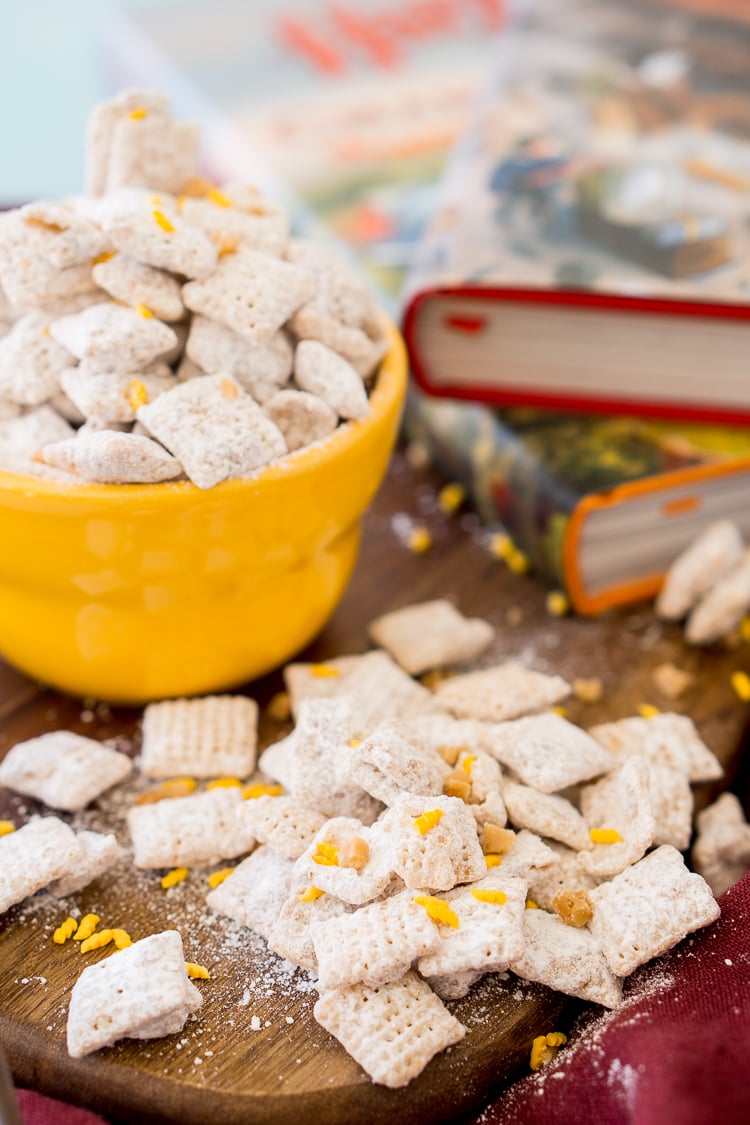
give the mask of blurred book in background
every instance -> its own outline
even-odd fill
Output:
[[[434,209],[433,189],[492,51],[493,41],[504,25],[508,7],[524,8],[524,0],[342,0],[338,4],[311,0],[289,0],[283,5],[267,0],[190,0],[177,6],[132,8],[111,15],[106,36],[106,65],[113,87],[149,85],[169,93],[176,111],[201,121],[210,173],[220,179],[249,178],[290,207],[298,231],[320,238],[333,235],[350,246],[359,262],[393,306],[423,224]]]
[[[538,0],[535,24],[512,28],[496,42],[488,85],[445,173],[438,206],[417,252],[404,329],[416,378],[431,393],[495,403],[750,424],[750,4],[688,0]],[[744,12],[742,21],[726,18]]]
[[[519,408],[507,411],[415,394],[408,403],[407,428],[410,440],[423,447],[447,479],[461,482],[487,526],[502,528],[540,574],[566,590],[574,610],[589,615],[656,595],[668,565],[713,521],[728,518],[738,525],[746,539],[750,536],[750,428],[686,426],[619,415],[575,415]]]

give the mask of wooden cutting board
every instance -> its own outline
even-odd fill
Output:
[[[80,954],[75,944],[53,945],[50,935],[67,912],[43,894],[0,918],[0,1036],[18,1083],[98,1110],[121,1121],[281,1125],[360,1125],[384,1118],[396,1123],[459,1120],[485,1105],[527,1062],[533,1036],[564,1026],[572,1008],[564,998],[540,987],[488,977],[451,1008],[470,1030],[463,1042],[435,1059],[420,1077],[400,1092],[376,1086],[311,1017],[315,997],[254,939],[204,908],[205,876],[197,872],[166,894],[157,875],[121,866],[116,879],[104,877],[75,898],[82,912],[100,913],[103,925],[122,926],[136,939],[170,926],[182,931],[188,957],[210,969],[212,980],[198,983],[205,1001],[200,1016],[179,1035],[145,1043],[126,1042],[82,1060],[70,1060],[64,1047],[68,994],[83,966],[107,953]],[[446,517],[436,507],[434,478],[414,472],[399,455],[367,519],[362,554],[351,586],[332,622],[304,657],[319,660],[368,648],[365,625],[375,615],[410,602],[448,595],[468,614],[485,616],[497,628],[496,659],[518,656],[540,670],[603,679],[604,695],[598,704],[570,703],[569,717],[585,726],[634,713],[643,702],[688,713],[726,767],[729,782],[736,771],[748,713],[729,684],[732,671],[750,668],[750,649],[693,651],[684,645],[679,627],[658,625],[649,606],[592,620],[550,617],[545,610],[545,588],[533,578],[512,575],[477,542],[477,520],[469,513]],[[18,741],[52,729],[69,728],[101,739],[121,734],[136,751],[139,712],[84,705],[37,686],[0,662],[0,755]],[[655,666],[668,661],[694,674],[696,683],[674,704],[659,694],[652,679]],[[432,532],[433,548],[423,556],[410,554],[394,531],[404,513],[422,520]],[[0,793],[0,816],[20,822],[39,808],[35,802]],[[282,685],[278,673],[248,687],[262,704]],[[270,742],[284,730],[263,716],[261,741]],[[96,825],[108,823],[107,799],[93,815]],[[716,788],[702,787],[695,796],[704,805]]]

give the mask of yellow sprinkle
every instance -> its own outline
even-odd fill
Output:
[[[647,719],[652,718],[660,714],[660,709],[654,705],[649,703],[642,703],[638,705],[637,710],[640,716]]]
[[[323,866],[338,866],[338,850],[335,845],[325,841],[321,841],[316,846],[316,852],[312,857],[314,862]]]
[[[538,905],[532,898],[527,898],[525,905],[525,909],[532,909],[534,910],[539,909]]]
[[[183,881],[188,875],[188,868],[183,866],[170,870],[161,880],[161,885],[164,890],[168,889]]]
[[[456,482],[445,485],[438,494],[438,505],[442,511],[448,514],[453,514],[460,508],[465,499],[466,493],[462,485]]]
[[[488,542],[488,547],[490,552],[495,558],[500,559],[507,560],[515,549],[511,539],[507,534],[498,533],[491,536]]]
[[[151,319],[154,315],[152,311],[145,304],[139,303],[135,305],[136,311],[143,317],[146,319]]]
[[[145,107],[135,107],[128,115],[131,120],[140,120],[145,118],[148,114],[148,109]]]
[[[459,929],[459,920],[457,915],[445,900],[436,897],[424,895],[420,895],[413,899],[414,903],[424,908],[430,918],[439,923],[450,926],[455,929]]]
[[[506,560],[508,568],[514,573],[520,575],[527,573],[531,565],[529,558],[519,549],[514,547]]]
[[[282,691],[275,694],[268,703],[267,709],[267,713],[270,718],[277,722],[284,722],[288,721],[291,715],[291,711],[290,698],[287,692]]]
[[[741,639],[746,643],[750,643],[750,616],[745,616],[742,620],[739,627]]]
[[[231,200],[223,193],[219,190],[212,187],[206,191],[206,197],[219,206],[228,208],[232,206]]]
[[[103,252],[92,260],[92,266],[98,265],[108,261],[112,259],[115,255],[115,251],[111,251],[107,252]]]
[[[69,916],[53,933],[53,942],[60,945],[65,943],[68,939],[72,937],[76,930],[78,925],[77,920]]]
[[[149,395],[146,387],[140,380],[132,379],[128,387],[127,400],[130,407],[134,413],[142,406],[148,404],[149,400]]]
[[[273,785],[253,784],[243,788],[243,799],[255,799],[264,796],[276,797],[281,796],[283,790],[281,785]]]
[[[418,525],[411,528],[406,539],[406,544],[409,550],[413,553],[419,555],[426,553],[432,547],[432,537],[428,529],[422,525]]]
[[[507,894],[499,890],[475,888],[471,892],[473,897],[479,901],[485,903],[501,905],[507,903]]]
[[[596,844],[611,844],[623,842],[621,835],[615,829],[603,828],[591,828],[589,834],[591,841]]]
[[[10,834],[16,830],[16,826],[10,821],[6,820],[0,820],[0,837],[5,836]]]
[[[355,748],[362,744],[360,739],[353,738],[348,741],[348,745],[352,748]]]
[[[298,895],[298,901],[305,903],[314,901],[321,897],[325,892],[313,885],[310,885],[307,889]]]
[[[204,967],[195,963],[185,962],[188,977],[192,979],[203,979],[207,980],[211,979],[209,971]]]
[[[539,1069],[546,1063],[554,1059],[558,1049],[567,1042],[567,1038],[563,1033],[554,1032],[546,1035],[542,1035],[534,1038],[530,1056],[530,1068],[535,1071]]]
[[[319,678],[334,678],[340,676],[340,671],[338,668],[326,663],[317,663],[310,666],[309,671],[312,676]]]
[[[72,938],[77,941],[83,941],[89,938],[94,932],[100,920],[100,916],[93,914],[86,914],[81,920]]]
[[[238,395],[238,387],[232,378],[223,378],[220,383],[220,388],[224,397],[228,399],[235,399]]]
[[[112,940],[118,950],[125,949],[133,944],[131,937],[124,929],[119,928],[115,928],[108,932],[110,932],[112,936]]]
[[[418,817],[413,822],[414,826],[421,835],[425,835],[438,824],[444,814],[440,808],[427,811]]]
[[[555,590],[549,592],[546,597],[546,608],[548,613],[553,616],[562,617],[569,613],[570,609],[570,604],[568,598],[562,591]]]
[[[238,240],[230,236],[224,235],[222,236],[213,238],[220,258],[236,253],[239,246]]]
[[[476,759],[476,755],[472,754],[468,754],[464,759],[462,764],[465,771],[471,777],[473,765]]]
[[[492,869],[501,865],[503,858],[501,854],[493,853],[489,853],[485,855],[486,865],[488,869]]]
[[[568,714],[568,710],[564,707],[560,705],[555,705],[550,709],[555,713],[561,717],[567,718]]]
[[[185,194],[182,194],[177,197],[175,205],[177,212],[181,214],[184,208],[186,202],[189,197]]]
[[[164,799],[172,799],[189,795],[196,790],[196,781],[192,778],[185,777],[181,778],[175,778],[167,780],[157,787],[141,793],[136,799],[134,803],[138,806],[145,804],[156,803]]]
[[[215,888],[225,881],[232,873],[234,869],[233,867],[227,867],[211,874],[208,878],[208,882],[211,888]]]
[[[99,948],[102,948],[114,940],[114,932],[110,929],[106,929],[95,933],[81,942],[80,948],[80,952],[84,954]]]
[[[225,788],[235,788],[242,787],[242,783],[239,779],[232,777],[224,777],[211,780],[206,787],[209,790]]]
[[[731,677],[731,684],[737,696],[742,702],[746,702],[750,701],[750,676],[746,673],[742,671],[735,671]]]
[[[175,229],[173,225],[161,211],[155,208],[152,213],[154,220],[161,229],[168,233],[174,233]]]

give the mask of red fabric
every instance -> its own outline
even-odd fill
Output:
[[[750,1117],[750,874],[721,898],[722,915],[715,924],[695,934],[670,953],[637,971],[626,986],[625,1001],[615,1012],[604,1015],[587,1012],[576,1027],[574,1040],[547,1067],[517,1083],[477,1120],[484,1125],[700,1125],[748,1125]]]
[[[570,1046],[539,1072],[520,1081],[476,1120],[476,1125],[711,1125],[747,1125],[750,1117],[750,873],[721,899],[722,915],[715,924],[687,939],[673,952],[636,972],[627,984],[624,1004],[613,1013],[589,1012],[580,1019]],[[17,1092],[25,1125],[104,1125],[101,1117],[27,1091]]]
[[[103,1118],[87,1110],[78,1108],[27,1090],[17,1090],[16,1093],[22,1119],[25,1125],[106,1125]]]

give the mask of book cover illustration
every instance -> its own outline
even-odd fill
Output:
[[[106,43],[110,75],[117,84],[151,83],[170,94],[177,111],[201,121],[210,170],[220,179],[265,177],[265,188],[284,199],[301,234],[342,239],[384,294],[398,294],[415,244],[435,206],[434,189],[491,54],[493,40],[505,25],[508,8],[522,8],[528,0],[396,0],[288,0],[283,6],[270,0],[216,0],[211,4],[189,0],[179,6],[139,7],[112,14]]]
[[[683,547],[696,535],[702,513],[693,487],[708,473],[720,480],[726,467],[739,470],[738,485],[746,494],[750,471],[750,429],[742,427],[687,426],[618,415],[575,415],[521,408],[503,411],[422,395],[417,392],[410,397],[407,420],[409,438],[422,445],[447,478],[460,481],[468,491],[485,525],[501,527],[528,557],[536,571],[555,584],[571,589],[571,560],[566,546],[571,522],[585,500],[612,497],[619,488],[641,482],[656,493],[663,482],[684,483],[638,525],[626,529],[636,548],[633,581],[638,580],[638,553],[647,556],[652,543],[679,521]],[[750,511],[733,496],[727,515],[750,529]],[[634,599],[607,591],[598,608]],[[607,589],[606,565],[602,573],[602,591]],[[674,558],[681,547],[673,544],[670,549]]]
[[[464,285],[551,289],[741,304],[750,302],[750,24],[695,17],[681,5],[652,0],[587,0],[547,4],[540,0],[541,15],[535,28],[507,32],[497,43],[489,83],[446,173],[438,208],[426,232],[408,291]]]

